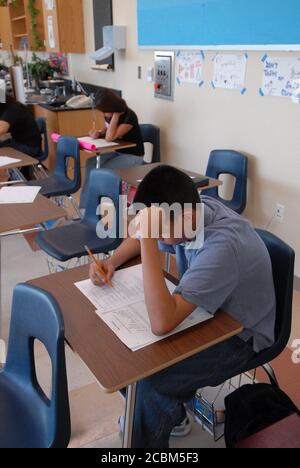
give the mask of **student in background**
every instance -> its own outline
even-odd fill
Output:
[[[41,154],[41,144],[42,144],[40,132],[33,115],[27,107],[17,101],[12,97],[6,95],[6,103],[0,103],[0,136],[4,136],[8,134],[12,135],[0,142],[0,147],[11,147],[36,159]],[[2,170],[2,178],[5,176]]]
[[[13,98],[7,95],[5,103],[0,103],[0,137],[8,134],[12,135],[5,140],[0,142],[0,147],[10,147],[20,151],[36,159],[40,155],[41,149],[41,135],[33,114],[30,111],[26,106],[18,102]]]
[[[140,184],[135,201],[147,207],[138,214],[138,234],[124,241],[112,257],[101,264],[109,279],[113,278],[115,270],[129,260],[141,254],[144,280],[145,299],[153,333],[162,337],[173,330],[200,306],[213,316],[220,308],[244,325],[243,333],[196,355],[172,367],[142,381],[138,384],[134,425],[133,448],[168,448],[170,435],[188,434],[191,424],[183,404],[192,399],[199,388],[210,386],[215,387],[226,381],[229,375],[235,375],[257,353],[271,346],[274,342],[276,303],[271,261],[266,247],[249,222],[212,198],[203,196],[201,205],[199,194],[192,180],[185,174],[172,167],[162,166],[153,170]],[[175,247],[177,256],[185,266],[178,286],[172,295],[166,287],[158,244],[158,240]],[[162,223],[160,214],[153,204],[170,206],[176,203],[181,207],[181,213]],[[93,264],[90,271],[91,280],[98,285],[104,284]],[[148,234],[151,223],[155,225],[158,238],[153,238]],[[185,228],[192,222],[194,233],[190,239]],[[204,213],[204,223],[199,221],[198,212]]]
[[[95,121],[94,127],[90,132],[90,136],[95,139],[104,138],[109,142],[123,139],[129,142],[135,143],[136,147],[121,150],[107,154],[101,155],[101,168],[114,170],[143,165],[143,158],[145,153],[143,141],[139,125],[138,118],[134,111],[130,109],[125,101],[116,94],[108,89],[99,94],[96,100],[96,108],[104,114],[105,122],[104,128],[97,130]],[[96,168],[96,157],[87,160],[85,186],[88,182],[90,171]]]

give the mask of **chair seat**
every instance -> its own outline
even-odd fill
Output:
[[[3,371],[0,375],[0,448],[49,448],[52,442],[48,440],[46,420],[40,406],[35,403],[37,399],[36,395],[30,390],[22,388],[15,381],[11,381]]]
[[[70,195],[74,193],[74,182],[72,181],[66,182],[65,178],[57,176],[51,176],[47,178],[40,180],[34,180],[27,183],[28,186],[41,186],[42,188],[40,194],[48,198],[53,197],[57,197],[61,196]]]
[[[79,221],[69,225],[60,227],[53,230],[43,232],[37,236],[36,241],[40,248],[50,256],[60,261],[64,262],[76,258],[80,258],[87,255],[85,249],[85,245],[88,245],[91,250],[97,254],[106,253],[118,248],[122,241],[119,239],[99,239],[96,234],[94,226],[83,221]]]
[[[294,414],[289,417],[280,421],[277,423],[265,429],[250,437],[239,442],[236,446],[237,449],[276,449],[280,448],[287,449],[292,449],[300,448],[300,417],[296,414]]]

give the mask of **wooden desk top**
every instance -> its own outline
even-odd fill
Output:
[[[0,204],[0,235],[14,230],[23,229],[51,220],[55,220],[66,216],[66,212],[52,201],[40,195],[38,195],[34,203],[30,204]]]
[[[27,155],[12,148],[6,147],[0,148],[0,157],[5,156],[21,160],[19,162],[0,167],[0,169],[8,169],[19,168],[23,167],[36,165],[38,164],[38,160]]]
[[[57,300],[61,308],[65,324],[65,336],[72,349],[77,353],[87,366],[107,393],[113,393],[156,373],[221,342],[240,333],[242,329],[241,325],[223,312],[218,313],[214,319],[138,351],[134,353],[125,346],[95,312],[95,308],[83,294],[75,287],[74,283],[88,278],[88,267],[86,266],[31,281],[30,284],[50,292]]]
[[[161,163],[152,164],[144,165],[127,169],[123,169],[115,170],[116,173],[121,177],[123,181],[132,186],[137,188],[139,185],[141,180],[145,178],[150,171],[159,166],[163,164]],[[210,178],[210,182],[209,186],[204,187],[199,190],[204,190],[222,186],[223,185],[222,181]],[[195,173],[190,171],[184,171],[191,177],[199,177],[200,174]]]
[[[135,143],[119,140],[112,143],[117,143],[117,145],[113,144],[111,146],[107,146],[102,148],[99,148],[94,151],[89,151],[81,148],[81,150],[90,154],[104,154],[114,152],[116,152],[123,149],[133,148],[137,147]]]

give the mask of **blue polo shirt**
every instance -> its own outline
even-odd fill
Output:
[[[253,338],[254,352],[259,352],[271,346],[274,342],[276,311],[276,300],[271,262],[269,254],[265,245],[249,222],[216,200],[210,197],[202,196],[202,201],[204,205],[204,233],[199,231],[196,239],[191,243],[176,247],[176,254],[181,257],[182,277],[179,285],[176,289],[175,294],[181,294],[188,302],[204,308],[213,315],[221,308],[243,325],[244,331],[240,336],[245,342]]]

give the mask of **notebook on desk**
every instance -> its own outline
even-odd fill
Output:
[[[116,272],[113,281],[113,288],[106,286],[100,287],[93,285],[90,279],[74,284],[89,300],[96,307],[96,313],[127,347],[133,351],[136,351],[199,324],[212,318],[211,314],[207,313],[204,309],[199,308],[185,320],[182,324],[169,334],[163,337],[156,337],[152,332],[144,295],[142,267],[143,266],[139,265]],[[172,294],[175,290],[175,286],[170,281],[166,280],[167,287]]]

